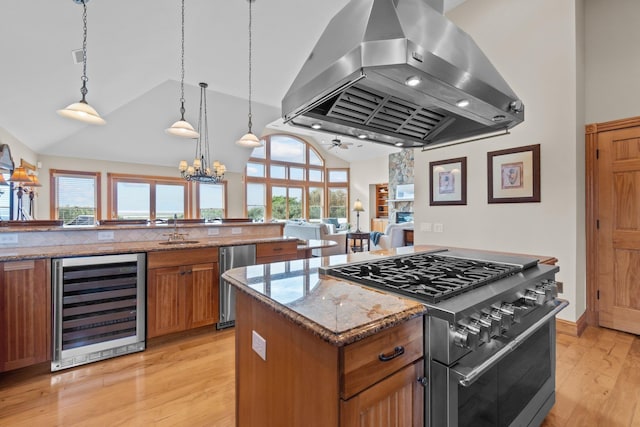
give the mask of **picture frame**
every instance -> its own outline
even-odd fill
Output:
[[[456,158],[431,162],[429,164],[430,178],[431,182],[430,189],[430,206],[457,205],[467,205],[467,157]]]
[[[488,194],[488,203],[528,203],[541,201],[540,182],[540,144],[487,152]]]

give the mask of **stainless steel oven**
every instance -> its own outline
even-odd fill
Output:
[[[511,256],[480,251],[443,250],[403,255],[321,269],[322,273],[338,277],[406,296],[424,303],[428,310],[424,320],[426,378],[419,381],[425,386],[425,425],[431,427],[494,426],[536,426],[540,424],[555,402],[555,316],[569,304],[558,299],[555,275],[560,267],[539,264],[537,259]]]
[[[555,402],[555,315],[568,304],[557,299],[548,309],[546,314],[522,330],[516,327],[501,337],[468,354],[450,365],[431,359],[427,368],[431,394],[426,398],[431,414],[428,425],[435,427],[444,426],[471,426],[475,427],[492,426],[539,426]]]

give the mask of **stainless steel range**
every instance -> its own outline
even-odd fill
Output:
[[[569,304],[557,298],[555,275],[560,269],[556,266],[539,264],[537,259],[463,250],[442,250],[396,256],[320,269],[322,273],[392,292],[420,301],[428,307],[428,314],[425,318],[425,365],[427,392],[425,396],[425,426],[538,426],[555,403],[555,315]]]

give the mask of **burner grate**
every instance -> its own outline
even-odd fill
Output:
[[[391,290],[404,295],[431,303],[435,303],[519,272],[522,268],[515,265],[429,254],[415,254],[406,256],[384,259],[358,264],[352,264],[328,268],[324,270],[325,274],[367,285],[384,290]]]

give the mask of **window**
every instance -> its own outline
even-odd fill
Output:
[[[179,178],[167,178],[149,177],[133,175],[115,174],[109,173],[108,178],[109,200],[109,217],[115,219],[148,219],[152,220],[159,219],[184,218],[190,217],[189,209],[191,198],[189,182]]]
[[[265,221],[276,220],[280,221],[289,219],[300,218],[318,222],[328,214],[325,204],[327,188],[325,184],[326,171],[324,167],[324,161],[314,147],[299,138],[288,135],[270,135],[265,138],[265,145],[254,149],[246,168],[247,216],[255,220]],[[330,169],[331,173],[335,173],[334,181],[342,188],[348,188],[348,169]],[[343,211],[348,212],[345,201]]]
[[[218,218],[226,218],[226,183],[215,184],[207,183],[200,183],[198,186],[198,195],[199,217],[204,219],[211,220]]]
[[[266,185],[257,183],[248,183],[246,192],[247,196],[247,217],[257,222],[262,222],[265,220],[266,210]]]
[[[56,219],[63,220],[65,224],[72,225],[91,225],[101,218],[100,195],[100,172],[85,172],[58,170],[52,169],[50,172],[50,198],[51,202],[50,215],[51,219]]]
[[[2,173],[3,179],[9,184],[0,186],[0,220],[8,220],[12,218],[10,218],[11,206],[11,201],[12,187],[9,183],[10,173]]]
[[[327,169],[328,183],[328,200],[329,204],[328,211],[328,217],[337,218],[339,223],[347,223],[349,216],[349,208],[348,204],[349,198],[349,169]]]

